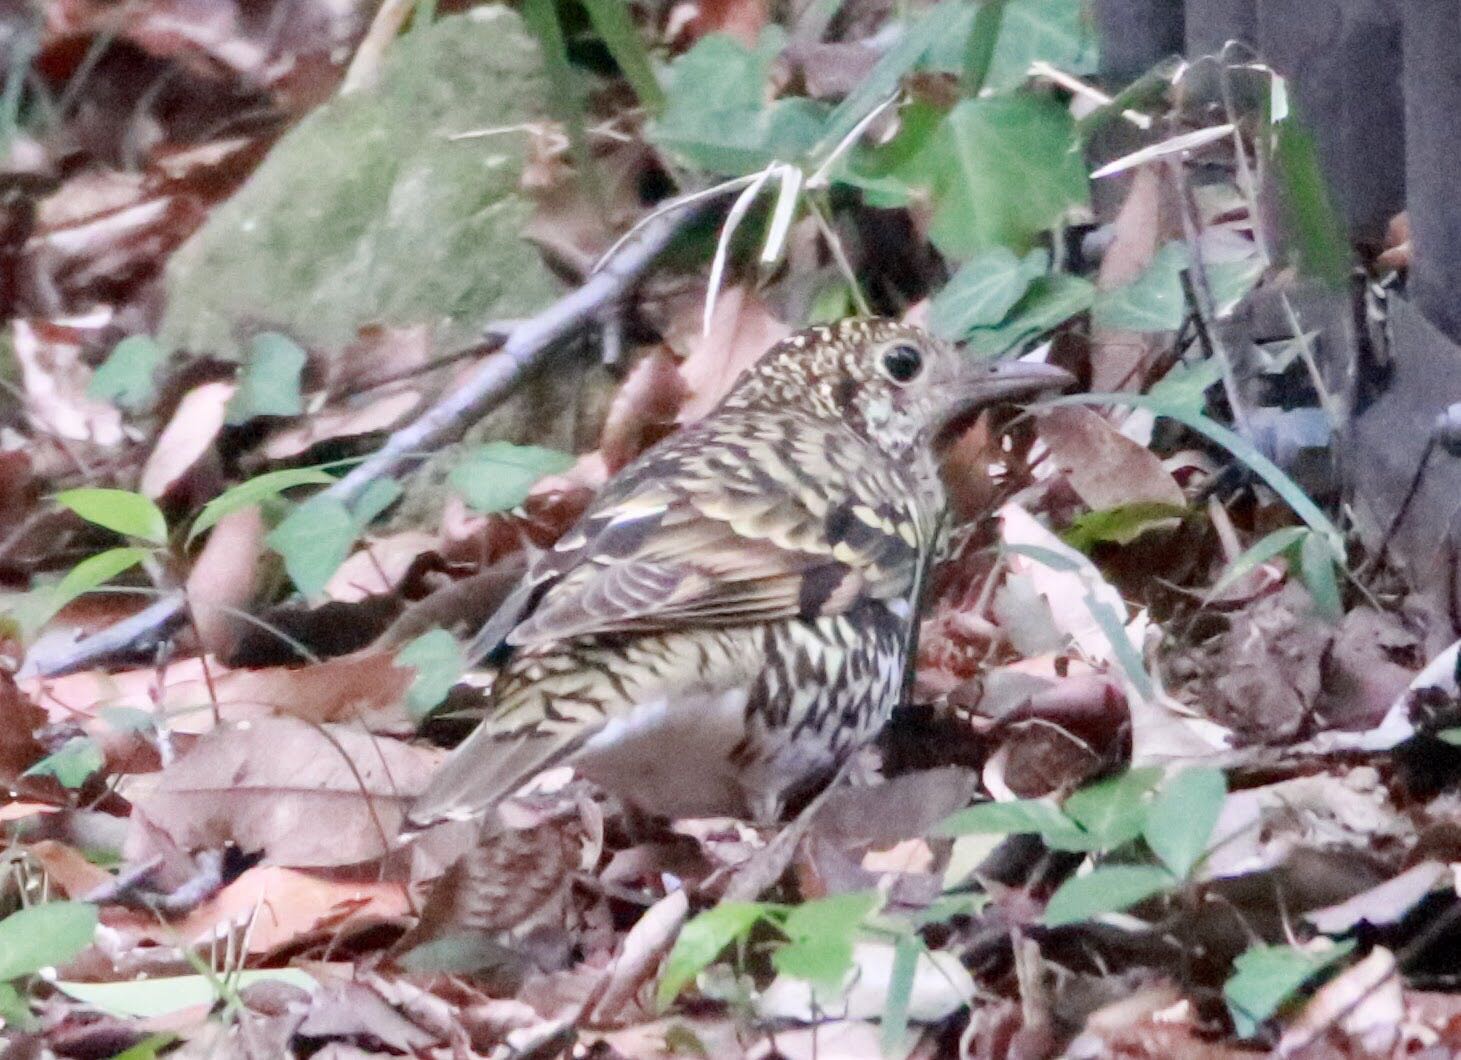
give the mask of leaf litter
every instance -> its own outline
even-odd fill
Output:
[[[967,40],[983,19],[949,5],[905,26],[885,2],[833,17],[815,5],[786,28],[760,0],[718,2],[565,21],[575,110],[553,109],[530,27],[502,6],[416,14],[349,94],[335,92],[372,15],[364,3],[197,6],[150,0],[119,13],[68,1],[26,27],[53,110],[28,97],[5,154],[30,221],[0,234],[16,275],[0,293],[15,371],[0,403],[7,673],[0,696],[0,926],[38,951],[0,982],[4,1034],[61,1055],[818,1056],[1392,1055],[1416,1047],[1455,1051],[1456,676],[1449,626],[1384,563],[1369,562],[1277,468],[1265,473],[1220,428],[1243,419],[1189,279],[1200,255],[1219,316],[1253,284],[1283,288],[1237,180],[1189,200],[1190,159],[1267,148],[1246,124],[1172,125],[1116,159],[1079,153],[1094,58],[1076,0],[1007,0],[980,96],[961,99]],[[649,835],[569,770],[538,777],[495,833],[458,822],[401,844],[403,808],[489,700],[491,670],[464,668],[460,648],[512,587],[525,559],[563,534],[613,471],[714,407],[741,370],[789,330],[863,305],[922,320],[981,353],[1042,358],[1075,370],[1093,393],[1145,395],[1143,406],[1069,404],[981,419],[948,455],[955,524],[928,593],[912,699],[809,818],[765,832],[731,820],[683,821]],[[692,222],[671,259],[610,305],[458,446],[416,455],[422,469],[327,506],[316,494],[461,381],[670,195],[764,171],[793,193],[747,208],[733,234],[714,211]],[[107,665],[56,677],[20,668],[39,634],[59,649],[181,590],[189,604],[181,630],[127,641]],[[1094,255],[1055,255],[1049,230],[1074,225]],[[75,945],[27,919],[84,914]],[[68,598],[63,579],[87,560],[100,578]],[[758,260],[769,232],[785,242],[780,260]],[[1121,190],[1090,197],[1095,174]]]

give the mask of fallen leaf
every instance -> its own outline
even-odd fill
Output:
[[[1158,166],[1144,165],[1134,174],[1128,194],[1113,226],[1113,239],[1102,258],[1097,278],[1098,291],[1112,291],[1136,280],[1152,262],[1158,250],[1170,240],[1181,236],[1180,216],[1170,183]],[[1155,357],[1168,347],[1161,335],[1097,327],[1092,332],[1091,352],[1092,392],[1139,390],[1145,381],[1145,373]]]
[[[1376,946],[1364,959],[1344,970],[1319,989],[1285,1030],[1275,1053],[1279,1057],[1293,1057],[1320,1040],[1328,1038],[1336,1029],[1344,1035],[1356,1056],[1391,1057],[1400,1040],[1405,1008],[1401,976],[1394,953],[1382,946]]]
[[[262,454],[272,461],[282,461],[299,455],[321,442],[384,431],[398,423],[421,402],[422,393],[412,390],[404,390],[382,396],[359,406],[324,410],[304,417],[303,422],[272,433],[262,447]]]
[[[1043,411],[1036,420],[1039,434],[1075,491],[1089,509],[1098,511],[1142,503],[1162,504],[1183,508],[1186,500],[1183,492],[1156,454],[1119,433],[1102,415],[1085,406],[1064,406]]]
[[[740,286],[724,289],[717,301],[708,334],[700,331],[700,306],[698,302],[690,304],[685,319],[678,321],[678,334],[667,334],[666,339],[684,358],[679,370],[689,395],[679,411],[678,422],[682,424],[694,422],[709,413],[727,393],[743,371],[752,365],[774,344],[790,334],[790,328],[775,318],[755,294]]]
[[[440,548],[441,540],[438,535],[416,530],[405,530],[398,533],[368,538],[340,565],[325,587],[323,595],[330,600],[342,602],[357,602],[372,596],[393,592],[422,556]]]
[[[610,406],[600,439],[600,450],[609,473],[615,473],[646,449],[672,431],[678,414],[686,398],[686,383],[672,355],[660,345],[640,359],[616,394]]]
[[[107,730],[103,707],[156,715],[175,733],[206,733],[213,727],[215,714],[224,721],[241,721],[281,714],[321,723],[362,719],[368,729],[409,731],[413,728],[401,704],[413,675],[394,666],[394,655],[384,651],[343,657],[300,667],[276,667],[253,670],[229,670],[214,659],[191,658],[165,668],[108,673],[84,671],[54,679],[29,679],[24,685],[56,722],[83,722],[90,729]]]
[[[232,653],[242,633],[243,620],[238,613],[246,609],[253,596],[262,555],[265,526],[258,505],[253,505],[224,515],[215,526],[189,572],[185,588],[191,622],[204,652],[225,659]]]
[[[235,390],[233,383],[216,382],[204,384],[189,391],[178,404],[177,410],[157,437],[157,441],[142,468],[142,478],[138,487],[143,496],[157,498],[167,493],[213,446],[213,442],[223,428],[224,411]]]
[[[660,963],[670,951],[688,914],[688,898],[683,890],[674,890],[660,899],[644,913],[624,937],[615,960],[606,972],[598,999],[589,1017],[590,1024],[600,1025],[615,1022],[642,988],[649,984]]]
[[[231,842],[245,852],[262,851],[267,865],[322,867],[356,864],[378,859],[393,847],[408,804],[424,789],[442,753],[374,736],[350,726],[315,726],[290,718],[269,718],[215,728],[161,773],[152,789],[134,799],[134,814],[158,828],[183,850],[218,849]],[[126,852],[133,862],[147,859],[152,841],[141,827],[133,827]]]
[[[82,343],[87,330],[75,324],[55,321],[16,319],[12,329],[14,355],[20,366],[28,416],[39,430],[62,439],[88,442],[107,448],[118,446],[123,440],[121,414],[114,406],[89,398],[86,394],[92,373],[82,360]]]

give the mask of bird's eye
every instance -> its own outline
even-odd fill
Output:
[[[906,344],[900,344],[887,349],[882,356],[882,366],[889,378],[900,384],[906,384],[918,376],[923,366],[923,354],[917,347]]]

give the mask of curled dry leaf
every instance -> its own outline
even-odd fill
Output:
[[[242,633],[242,621],[237,613],[248,605],[253,596],[266,530],[257,504],[226,514],[219,520],[194,563],[185,587],[191,621],[204,651],[216,657],[229,657]]]
[[[346,559],[331,577],[324,590],[325,599],[342,602],[357,602],[369,597],[394,591],[422,555],[440,548],[441,541],[437,535],[416,530],[407,530],[400,533],[369,539]]]
[[[759,298],[744,287],[734,287],[721,291],[708,334],[702,333],[700,327],[702,307],[698,300],[686,306],[687,311],[666,336],[672,347],[685,357],[679,369],[689,395],[677,416],[680,423],[691,423],[703,417],[721,400],[741,373],[752,364],[771,346],[789,334],[791,329],[774,317]]]
[[[12,331],[14,352],[21,369],[27,416],[38,430],[65,440],[90,442],[101,447],[116,447],[123,439],[121,415],[115,407],[85,396],[93,373],[82,360],[83,342],[89,329],[70,322],[16,319]]]
[[[184,850],[219,849],[232,842],[245,852],[262,851],[266,864],[304,868],[350,865],[378,859],[393,847],[408,804],[422,791],[441,755],[437,752],[369,734],[351,726],[315,726],[290,718],[270,718],[215,728],[162,773],[153,788],[134,801],[134,817],[144,818]],[[126,853],[133,862],[147,859],[152,840],[135,822]]]
[[[1112,291],[1134,281],[1150,264],[1166,241],[1181,236],[1180,216],[1171,183],[1157,166],[1145,165],[1136,171],[1127,197],[1114,224],[1114,239],[1104,254],[1097,278],[1098,290]],[[1093,329],[1091,353],[1092,392],[1106,392],[1141,389],[1146,371],[1154,357],[1167,348],[1160,336],[1098,326]]]
[[[1362,960],[1342,972],[1318,990],[1284,1032],[1274,1055],[1283,1058],[1296,1056],[1337,1031],[1346,1039],[1352,1056],[1391,1057],[1399,1043],[1406,1006],[1402,990],[1402,977],[1393,952],[1378,945]]]
[[[600,440],[600,451],[610,475],[615,473],[646,449],[674,429],[676,418],[687,396],[685,381],[673,357],[663,346],[655,348],[639,360],[615,396],[610,406]]]
[[[624,938],[617,957],[605,974],[598,998],[588,1018],[589,1024],[600,1025],[614,1022],[646,984],[650,981],[663,958],[669,953],[688,914],[688,897],[682,889],[668,893],[643,914]]]
[[[164,496],[212,447],[224,424],[226,407],[236,389],[232,382],[215,381],[195,388],[183,397],[168,424],[159,435],[142,471],[139,488],[144,495],[154,499]]]
[[[109,910],[103,915],[107,925],[130,939],[164,945],[194,945],[235,935],[247,938],[249,955],[263,955],[337,929],[343,924],[400,919],[410,910],[405,889],[401,884],[373,881],[336,880],[279,866],[262,866],[251,869],[182,918],[162,925],[152,913],[129,910]]]
[[[1075,491],[1088,508],[1097,511],[1140,503],[1155,503],[1181,507],[1186,503],[1183,492],[1156,454],[1121,434],[1100,413],[1083,406],[1066,406],[1050,409],[1040,414],[1037,421],[1039,434]]]
[[[412,390],[404,390],[387,394],[360,406],[326,410],[308,416],[299,424],[285,428],[271,435],[262,448],[263,455],[272,461],[282,461],[303,453],[315,445],[325,441],[374,433],[393,427],[421,402],[423,394]]]
[[[23,684],[56,722],[84,722],[92,731],[108,731],[106,718],[96,716],[102,707],[127,708],[159,716],[171,732],[204,733],[212,729],[214,716],[233,722],[286,714],[313,722],[341,722],[357,718],[375,731],[409,731],[412,727],[400,703],[413,678],[410,671],[396,668],[392,654],[380,652],[343,657],[297,668],[280,667],[230,671],[212,659],[193,658],[170,666],[165,670],[146,669],[109,674],[88,671],[53,679],[31,679]]]

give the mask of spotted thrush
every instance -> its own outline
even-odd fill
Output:
[[[768,823],[780,816],[786,797],[826,775],[877,734],[902,696],[916,631],[921,582],[939,536],[946,496],[938,472],[937,451],[980,407],[1068,383],[1067,373],[1040,364],[975,362],[917,328],[878,318],[810,328],[777,344],[744,373],[714,412],[647,451],[609,482],[578,524],[538,561],[474,642],[474,655],[499,664],[487,719],[450,757],[409,814],[413,826],[480,815],[546,768],[566,762],[641,813],[664,817],[733,816]]]

